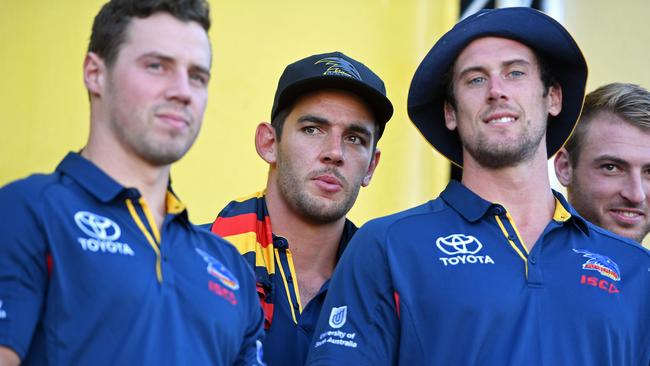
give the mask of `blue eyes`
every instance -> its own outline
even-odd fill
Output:
[[[489,79],[485,76],[475,76],[477,77],[472,77],[468,79],[467,84],[472,86],[477,85],[481,85],[485,84],[488,80]],[[508,72],[505,77],[505,78],[509,79],[513,79],[521,77],[525,75],[524,71],[514,70],[509,72]]]

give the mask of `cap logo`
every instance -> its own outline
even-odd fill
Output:
[[[339,76],[343,76],[353,78],[358,80],[362,80],[360,74],[350,62],[342,58],[338,57],[329,57],[318,60],[314,65],[323,63],[328,67],[322,75]]]

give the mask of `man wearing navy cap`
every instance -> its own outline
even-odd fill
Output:
[[[170,189],[170,165],[182,157],[193,143],[199,131],[207,101],[211,59],[208,31],[210,24],[208,3],[201,0],[111,0],[103,6],[94,21],[88,52],[84,61],[83,74],[90,101],[90,136],[81,153],[69,153],[51,175],[34,175],[0,188],[0,199],[5,207],[0,222],[0,365],[199,365],[261,365],[261,340],[263,333],[263,319],[250,269],[231,245],[190,223],[185,207]]]
[[[363,64],[339,52],[310,56],[288,65],[280,78],[271,113],[271,123],[259,123],[255,137],[256,151],[270,166],[265,190],[233,201],[220,212],[210,230],[234,243],[255,271],[258,291],[265,318],[264,360],[270,365],[304,365],[308,349],[334,267],[356,228],[345,216],[354,204],[360,188],[369,184],[380,157],[376,145],[393,110],[381,79]]]
[[[586,61],[572,38],[560,24],[542,13],[525,7],[483,11],[461,21],[435,44],[415,73],[408,99],[408,114],[426,139],[448,159],[464,168],[462,182],[452,181],[437,199],[415,208],[369,222],[357,232],[335,271],[310,350],[308,365],[646,365],[650,364],[650,253],[638,245],[594,226],[579,216],[560,194],[550,189],[546,159],[560,148],[574,128],[582,103],[587,73]]]

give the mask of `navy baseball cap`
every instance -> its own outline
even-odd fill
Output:
[[[334,52],[314,55],[299,60],[286,67],[279,80],[271,113],[271,121],[276,116],[278,112],[292,104],[294,100],[306,93],[322,89],[338,89],[348,91],[357,95],[366,102],[368,106],[374,113],[379,129],[377,140],[381,137],[385,126],[393,114],[393,107],[386,95],[386,90],[383,82],[376,74],[363,64],[340,52]]]
[[[556,116],[549,116],[546,137],[547,150],[549,158],[562,147],[574,129],[581,111],[584,98],[588,71],[586,62],[577,44],[565,28],[552,18],[539,11],[524,7],[512,7],[481,11],[461,21],[439,39],[425,57],[415,72],[408,95],[408,114],[413,123],[434,148],[456,165],[462,166],[462,147],[457,130],[451,131],[446,128],[443,108],[446,97],[447,76],[454,64],[457,57],[468,44],[476,39],[484,37],[499,37],[518,41],[535,51],[548,65],[562,89],[562,111]]]

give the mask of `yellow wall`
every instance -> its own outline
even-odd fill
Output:
[[[629,82],[638,84],[650,90],[650,69],[649,65],[650,57],[650,28],[648,22],[648,14],[650,14],[650,3],[646,0],[622,0],[618,1],[604,0],[566,0],[565,18],[563,22],[572,33],[580,46],[587,60],[590,70],[587,91],[591,91],[604,84],[614,82]]]
[[[351,216],[357,223],[415,205],[437,195],[447,180],[447,163],[440,157],[434,158],[432,151],[409,121],[406,112],[406,96],[411,77],[420,60],[443,31],[453,24],[457,11],[456,6],[445,5],[454,2],[417,0],[379,1],[330,0],[326,2],[288,1],[211,1],[213,24],[211,35],[214,56],[210,98],[203,129],[197,142],[184,159],[173,168],[173,180],[176,191],[189,206],[194,222],[208,222],[230,199],[264,188],[268,166],[255,154],[252,137],[259,121],[268,121],[278,77],[288,63],[315,53],[340,50],[365,63],[383,77],[396,111],[379,145],[384,155],[371,186],[363,190]],[[0,185],[36,171],[50,172],[67,151],[80,149],[85,143],[88,129],[88,104],[82,80],[82,62],[93,18],[104,0],[1,0],[0,5],[0,81],[1,134],[4,138],[0,148]]]

